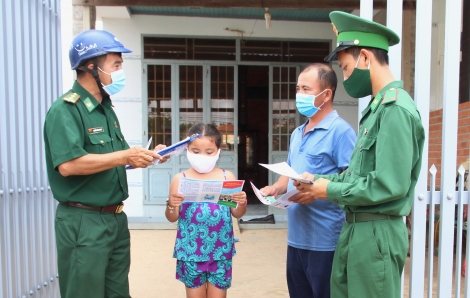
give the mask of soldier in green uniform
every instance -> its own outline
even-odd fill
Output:
[[[154,159],[166,160],[154,152],[138,147],[130,148],[125,140],[109,96],[121,91],[125,84],[121,53],[130,52],[110,33],[100,30],[90,30],[81,33],[75,37],[70,47],[69,54],[72,69],[77,71],[77,80],[71,89],[53,103],[46,117],[44,128],[44,136],[47,168],[49,181],[54,197],[59,203],[56,210],[55,227],[58,262],[60,292],[62,298],[129,297],[128,275],[130,264],[130,238],[126,214],[122,212],[123,202],[128,196],[128,190],[125,166],[129,165],[135,168],[142,168],[152,164]],[[155,149],[162,149],[165,145],[160,145]]]
[[[348,297],[370,298],[389,297],[401,297],[401,276],[408,249],[408,233],[402,217],[409,214],[412,204],[415,187],[421,167],[423,146],[425,137],[420,115],[413,100],[403,88],[403,83],[394,79],[388,64],[388,47],[399,43],[398,35],[386,27],[350,14],[341,12],[331,12],[330,17],[337,36],[337,48],[324,60],[329,61],[338,60],[344,76],[344,87],[349,95],[356,98],[372,95],[372,99],[362,114],[357,141],[348,169],[341,174],[327,175],[315,175],[304,173],[304,177],[314,180],[314,184],[294,183],[301,192],[308,192],[317,199],[326,199],[341,206],[346,212],[346,222],[341,232],[334,258],[331,279],[331,297],[337,298]]]

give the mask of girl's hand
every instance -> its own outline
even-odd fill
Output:
[[[236,193],[232,195],[232,200],[238,204],[237,208],[238,207],[246,207],[247,203],[247,199],[246,194],[243,190],[242,192]]]
[[[183,195],[178,193],[173,193],[175,194],[171,194],[169,199],[168,204],[169,206],[175,208],[179,208],[184,200],[184,196]]]

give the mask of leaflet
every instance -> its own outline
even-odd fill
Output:
[[[184,195],[184,199],[183,203],[197,202],[204,203],[214,203],[235,208],[237,207],[237,203],[232,200],[232,195],[242,191],[244,183],[244,180],[201,180],[186,178],[181,178],[179,183],[178,192]]]
[[[261,164],[260,162],[260,165],[278,174],[304,183],[313,184],[313,181],[306,179],[302,178],[299,174],[296,173],[294,169],[293,169],[285,162],[280,162],[282,163],[270,164]]]
[[[201,134],[194,134],[191,136],[189,136],[182,140],[168,147],[166,147],[156,152],[158,154],[163,157],[168,156],[181,154],[187,147],[188,143],[201,136]],[[151,137],[148,142],[146,148],[148,151],[152,141],[152,137]],[[156,165],[160,163],[160,159],[154,159],[152,164]],[[125,168],[126,170],[133,169],[133,167],[129,165],[126,165]]]
[[[188,143],[201,136],[201,134],[194,134],[191,136],[189,136],[182,140],[170,146],[160,150],[156,153],[163,157],[168,156],[181,154],[187,147]],[[153,164],[155,165],[159,163],[161,161],[158,159],[154,159]]]
[[[252,187],[255,194],[258,198],[263,204],[283,209],[287,209],[292,206],[294,202],[287,200],[291,197],[299,193],[299,191],[295,188],[284,194],[275,198],[272,196],[264,196],[261,192],[254,184],[250,182]]]

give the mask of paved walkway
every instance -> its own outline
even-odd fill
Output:
[[[285,279],[286,247],[286,229],[269,230],[244,230],[240,237],[240,241],[236,243],[237,256],[234,257],[233,280],[232,286],[228,292],[228,297],[261,298],[267,298],[288,297],[287,286]],[[131,230],[131,266],[130,279],[131,297],[136,298],[172,298],[185,297],[185,289],[183,284],[175,279],[175,260],[172,256],[176,230]]]
[[[285,278],[286,248],[286,229],[265,229],[263,230],[243,230],[240,236],[240,240],[236,245],[237,254],[234,258],[233,281],[232,287],[228,292],[228,297],[239,298],[268,298],[289,297]],[[174,298],[185,297],[184,285],[175,279],[175,260],[172,256],[176,230],[131,230],[131,252],[132,256],[130,278],[131,294],[133,298]],[[409,289],[408,275],[409,271],[409,259],[408,257],[405,270],[405,282],[404,297],[408,297]],[[437,256],[434,260],[435,267],[434,272],[433,297],[437,297]],[[423,297],[427,297],[427,290],[423,288]],[[427,287],[427,279],[424,286]]]

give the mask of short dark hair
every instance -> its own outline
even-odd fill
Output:
[[[301,73],[307,72],[313,69],[317,69],[317,75],[318,81],[322,89],[331,89],[332,91],[332,101],[333,101],[335,94],[337,86],[337,78],[336,74],[332,68],[329,65],[321,63],[314,63],[308,65],[302,69]]]
[[[371,51],[377,60],[381,65],[388,65],[389,61],[388,52],[382,49],[369,47],[358,47],[354,46],[344,50],[345,52],[350,54],[355,58],[357,59],[359,57],[361,49],[365,49]]]
[[[213,125],[211,124],[197,123],[192,126],[188,131],[188,136],[190,136],[194,134],[200,134],[203,136],[209,137],[213,139],[217,148],[219,149],[221,145],[222,139],[221,134],[217,128]]]
[[[95,57],[93,57],[82,62],[79,66],[80,67],[84,66],[87,67],[88,67],[89,64],[94,64],[95,62],[95,58],[97,58],[97,61],[98,67],[102,68],[103,65],[106,60],[106,58],[107,54],[103,55],[102,55]],[[77,74],[77,77],[81,76],[85,72],[77,68],[76,70]],[[114,53],[117,54],[121,57],[121,53]]]

